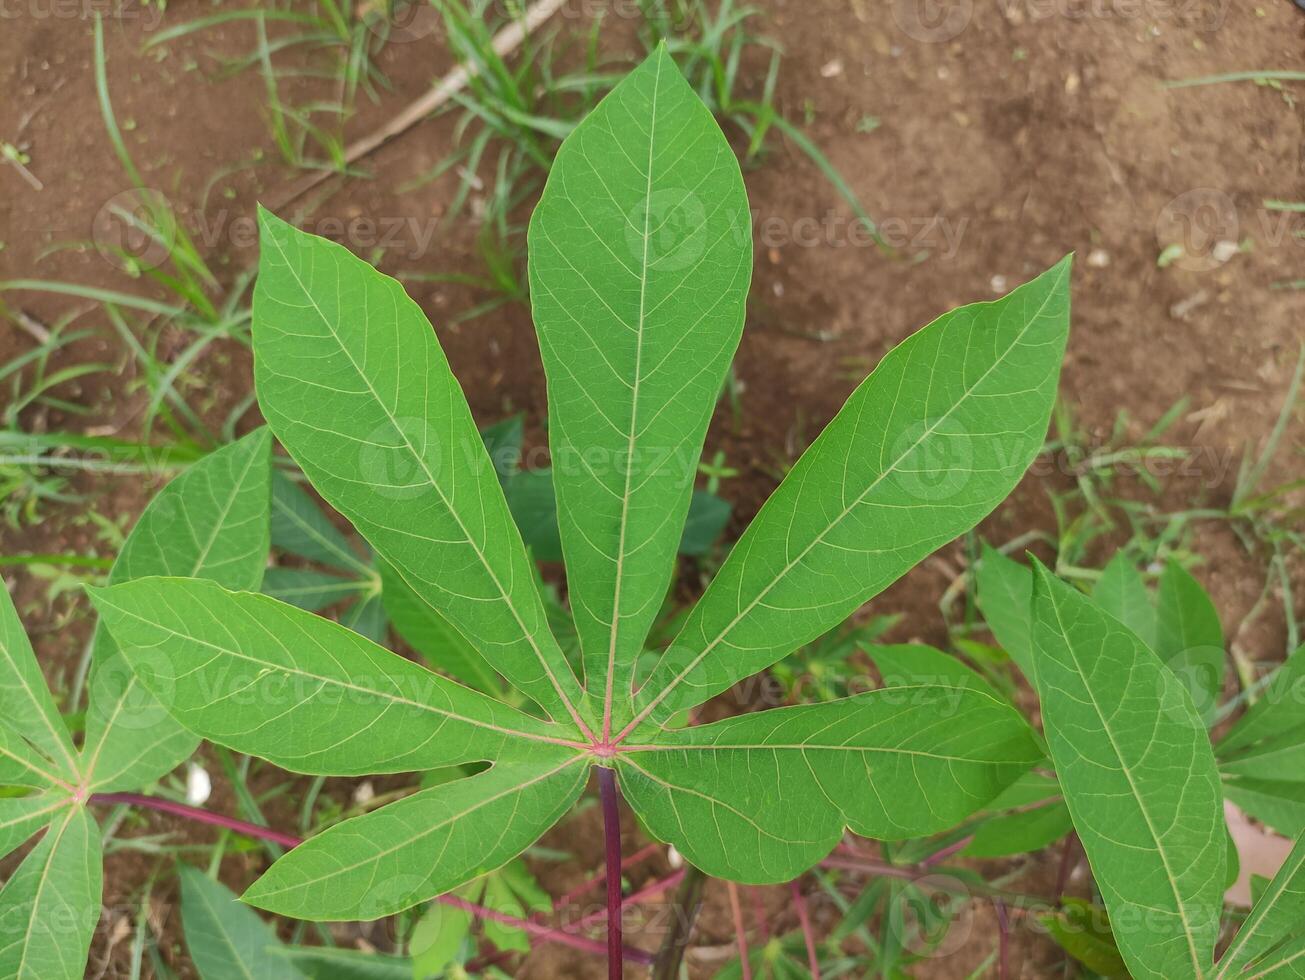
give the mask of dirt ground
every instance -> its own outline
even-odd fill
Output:
[[[1228,72],[1300,68],[1305,14],[1288,0],[759,0],[759,29],[783,42],[778,103],[830,157],[898,251],[888,257],[853,233],[847,207],[802,153],[779,143],[746,177],[757,229],[754,298],[737,364],[742,416],[721,410],[708,441],[741,475],[723,484],[739,531],[774,487],[781,467],[810,441],[877,359],[902,338],[950,307],[1000,294],[1074,250],[1073,330],[1061,388],[1082,426],[1102,439],[1125,408],[1136,438],[1182,397],[1190,403],[1167,441],[1190,448],[1189,461],[1169,477],[1169,493],[1187,503],[1226,502],[1244,450],[1262,445],[1281,406],[1302,339],[1302,293],[1274,285],[1303,276],[1305,215],[1269,210],[1264,201],[1305,199],[1305,121],[1294,89],[1243,83],[1167,89],[1163,82]],[[100,120],[93,77],[91,11],[45,0],[5,6],[0,39],[0,138],[25,150],[41,190],[0,162],[0,279],[43,278],[148,293],[93,247],[106,207],[129,188]],[[159,26],[158,10],[130,5],[106,22],[110,90],[127,142],[148,183],[170,199],[222,276],[232,278],[257,257],[247,222],[255,200],[268,199],[296,177],[277,161],[263,117],[264,85],[253,72],[219,78],[213,53],[246,53],[253,42],[248,25],[229,25],[149,53],[140,47]],[[453,119],[428,120],[364,161],[374,180],[354,180],[299,201],[305,226],[343,241],[390,272],[479,271],[471,230],[438,225],[455,189],[449,177],[408,192],[395,189],[443,160],[453,148]],[[528,311],[513,305],[453,330],[445,322],[483,296],[465,288],[419,283],[412,291],[428,312],[480,422],[523,410],[532,442],[542,443],[545,384]],[[1264,583],[1263,555],[1247,554],[1225,527],[1212,524],[1199,533],[1200,571],[1234,636]],[[363,98],[348,133],[369,133],[451,66],[441,31],[388,46],[379,61],[394,85],[376,105]],[[48,609],[43,585],[16,571],[9,578],[52,681],[67,680],[86,638],[86,612],[63,601]],[[908,613],[897,638],[946,639],[937,602],[959,566],[961,550],[949,547],[873,602],[873,611]],[[95,409],[84,419],[38,411],[23,419],[33,429],[71,426],[129,438],[138,434],[142,400],[127,371],[59,392]],[[92,975],[117,976],[125,965],[124,903],[149,873],[149,861],[119,853],[107,863],[106,918],[92,953]],[[1042,465],[982,531],[994,543],[1054,523],[1043,489],[1065,477]],[[539,870],[557,895],[602,863],[592,808],[544,839],[577,855],[566,870]],[[723,887],[711,884],[689,958],[695,976],[710,976],[734,938]],[[1,553],[93,550],[94,532],[60,511],[21,536],[2,528]],[[915,971],[920,977],[965,977],[995,948],[995,913],[976,902],[963,945]],[[233,346],[200,367],[215,412],[238,403],[252,385],[246,354]],[[601,976],[594,958],[541,945],[515,974],[524,978]],[[1055,949],[1017,921],[1011,963],[1026,977],[1061,975]],[[132,520],[151,488],[129,480],[78,485],[97,494],[100,510]],[[1285,641],[1284,616],[1272,610],[1239,637],[1253,659],[1279,657]],[[5,298],[37,321],[52,323],[85,303],[31,292]],[[1302,475],[1302,426],[1298,416],[1267,484]],[[633,51],[627,4],[612,2],[603,42],[612,55]],[[776,933],[794,927],[794,911],[782,890],[760,895]],[[555,21],[565,30],[584,31],[598,2],[574,0]],[[1039,858],[1019,887],[1051,889],[1058,853]],[[211,11],[208,3],[172,0],[161,23],[170,26]],[[7,324],[0,331],[0,360],[31,348],[31,338]],[[81,342],[75,356],[121,358],[105,324],[102,339]],[[163,890],[155,907],[159,929],[176,942],[176,914]],[[630,873],[636,887],[669,870],[653,863]],[[751,65],[744,89],[759,93],[762,64]],[[641,845],[637,830],[627,827],[627,853]],[[254,856],[231,879],[259,870]],[[639,944],[656,945],[652,924]],[[831,914],[817,902],[817,926]]]

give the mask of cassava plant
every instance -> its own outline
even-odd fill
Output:
[[[141,683],[192,733],[299,773],[340,776],[404,772],[478,763],[488,767],[333,826],[286,853],[243,895],[247,903],[308,920],[369,919],[397,912],[462,885],[514,859],[569,810],[596,772],[607,828],[610,970],[621,973],[618,787],[646,828],[708,874],[750,883],[789,881],[826,855],[848,827],[869,838],[894,839],[941,831],[988,803],[1045,756],[1027,723],[1008,704],[975,687],[936,683],[696,724],[691,710],[832,628],[938,547],[974,526],[1009,494],[1043,443],[1067,336],[1069,259],[1004,297],[947,313],[890,352],[793,468],[736,545],[672,643],[657,656],[644,650],[649,630],[668,590],[708,423],[742,330],[752,257],[748,204],[736,158],[716,124],[663,47],[629,75],[563,143],[529,228],[530,294],[548,386],[552,474],[578,652],[569,657],[550,631],[535,571],[462,393],[426,318],[400,286],[341,248],[261,213],[262,251],[252,322],[257,396],[267,424],[324,499],[351,522],[430,614],[450,624],[519,695],[520,709],[395,655],[353,631],[275,599],[189,578],[149,578],[93,590],[94,603]]]
[[[176,722],[138,681],[108,632],[98,630],[92,644],[92,668],[83,739],[79,748],[59,712],[7,591],[0,590],[0,786],[19,788],[23,794],[0,797],[0,856],[9,854],[42,829],[45,833],[0,890],[0,976],[36,980],[82,977],[92,933],[99,918],[102,880],[101,834],[86,805],[135,801],[134,792],[160,779],[196,751],[199,739]],[[107,578],[112,585],[143,576],[196,576],[235,589],[258,589],[268,554],[270,433],[262,428],[201,460],[170,483],[150,502],[125,542]]]

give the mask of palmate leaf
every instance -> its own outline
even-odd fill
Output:
[[[532,233],[534,292],[553,412],[550,432],[572,611],[582,620],[583,688],[550,626],[546,602],[492,462],[430,325],[401,287],[340,247],[297,231],[266,212],[253,327],[258,396],[269,425],[325,500],[349,519],[408,590],[540,713],[516,709],[392,654],[339,626],[273,599],[177,579],[146,579],[97,592],[96,602],[144,685],[196,734],[296,771],[337,775],[489,762],[489,767],[336,825],[285,854],[245,897],[262,907],[307,919],[364,918],[388,914],[466,883],[514,858],[574,803],[592,766],[612,768],[644,824],[707,869],[751,882],[790,878],[828,851],[846,825],[876,836],[907,836],[947,828],[990,801],[1042,756],[1026,722],[1008,705],[969,683],[902,684],[871,694],[676,731],[664,722],[825,631],[933,549],[975,525],[1013,487],[1044,438],[1068,326],[1068,260],[1003,299],[947,314],[892,352],[798,464],[731,557],[670,653],[632,697],[635,668],[653,610],[663,602],[688,506],[701,439],[738,332],[750,249],[737,166],[663,49],[622,83],[564,145]],[[586,393],[609,420],[585,413]]]
[[[143,512],[109,573],[109,585],[147,576],[192,576],[211,580],[231,588],[257,588],[262,578],[269,548],[270,469],[270,433],[263,427],[197,462],[158,493]],[[93,790],[102,792],[136,788],[162,776],[193,753],[199,741],[182,727],[143,689],[112,637],[99,629],[94,642],[86,736],[78,767]]]
[[[104,630],[96,634],[85,745],[77,756],[68,756],[71,739],[58,714],[7,592],[0,596],[0,649],[5,661],[0,678],[0,783],[30,787],[37,792],[24,797],[0,799],[0,854],[7,854],[45,826],[45,833],[0,892],[0,976],[47,980],[82,977],[92,932],[99,917],[102,860],[99,829],[83,805],[91,791],[137,788],[161,776],[194,751],[197,739],[164,710],[128,667],[117,642]],[[110,572],[110,582],[125,582],[136,576],[166,572],[211,576],[232,586],[257,586],[267,556],[269,433],[260,430],[198,462],[160,492],[141,515]]]
[[[1217,936],[1227,854],[1219,779],[1208,737],[1187,688],[1133,632],[1073,588],[1058,581],[1042,565],[1035,565],[1033,596],[1034,682],[1042,704],[1046,736],[1069,809],[1111,918],[1120,949],[1134,978],[1205,977],[1211,972]]]

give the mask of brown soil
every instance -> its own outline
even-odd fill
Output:
[[[1292,91],[1246,83],[1166,90],[1164,81],[1232,71],[1298,67],[1305,17],[1289,0],[1149,0],[1145,3],[1023,0],[935,5],[921,0],[761,0],[763,30],[785,44],[778,103],[822,147],[899,249],[894,259],[851,237],[846,206],[801,153],[780,144],[746,177],[759,228],[752,313],[735,369],[743,391],[740,418],[722,410],[709,440],[742,475],[726,483],[738,531],[868,368],[898,340],[949,307],[995,295],[1075,250],[1074,328],[1061,389],[1084,429],[1100,441],[1124,408],[1136,438],[1183,396],[1190,405],[1168,440],[1191,448],[1191,462],[1168,478],[1167,500],[1183,505],[1226,502],[1244,449],[1261,446],[1281,405],[1300,341],[1301,293],[1272,287],[1302,274],[1301,216],[1266,210],[1265,199],[1301,200],[1305,125]],[[110,87],[126,140],[148,183],[171,199],[221,276],[230,279],[256,257],[251,237],[235,220],[296,176],[278,163],[263,120],[264,88],[255,73],[217,79],[214,55],[247,53],[253,41],[248,25],[229,25],[169,46],[165,56],[140,51],[157,24],[155,9],[132,6],[106,22]],[[41,191],[0,162],[0,277],[57,279],[145,293],[93,247],[51,248],[94,238],[97,214],[128,187],[96,107],[90,19],[48,16],[70,5],[35,1],[7,9],[0,37],[0,138],[27,151]],[[426,122],[364,162],[374,176],[301,201],[309,227],[329,234],[326,219],[378,221],[334,234],[368,258],[398,228],[378,260],[387,271],[479,271],[471,227],[432,230],[454,192],[449,177],[404,194],[395,189],[445,158],[454,143],[451,117]],[[509,411],[526,412],[531,440],[541,441],[545,387],[528,312],[513,306],[455,330],[440,325],[483,296],[463,287],[416,285],[478,418],[488,423]],[[1277,606],[1237,633],[1263,585],[1264,555],[1247,552],[1224,525],[1202,524],[1195,542],[1230,635],[1257,661],[1281,656],[1287,627]],[[119,372],[65,386],[58,394],[93,409],[81,418],[40,409],[23,416],[28,429],[74,428],[129,437],[138,435],[143,399],[105,323],[62,358],[113,359]],[[55,689],[66,690],[88,633],[86,609],[67,597],[47,604],[45,583],[17,571],[8,576]],[[946,639],[937,601],[964,562],[960,545],[946,548],[873,603],[872,611],[907,613],[899,638]],[[348,133],[370,132],[451,63],[439,31],[386,49],[380,62],[394,86],[376,105],[363,98]],[[92,975],[123,976],[131,940],[121,931],[155,862],[127,852],[108,859],[105,918],[92,955]],[[4,528],[1,552],[111,552],[70,506],[20,534]],[[982,530],[994,542],[1055,525],[1044,491],[1067,478],[1044,465]],[[594,808],[554,830],[543,843],[575,854],[573,863],[536,867],[556,895],[601,864]],[[710,976],[734,938],[723,888],[711,884],[689,958],[695,976]],[[199,366],[213,418],[220,418],[250,390],[247,355],[231,344]],[[975,903],[966,943],[915,971],[920,977],[965,977],[995,948],[992,906]],[[77,482],[99,511],[129,526],[153,487],[136,479]],[[541,945],[515,973],[521,977],[599,977],[595,959]],[[1016,920],[1011,961],[1025,977],[1061,974],[1055,948]],[[180,962],[175,896],[169,884],[156,891],[152,918],[169,961]],[[32,292],[5,299],[47,325],[87,303]],[[1300,475],[1300,415],[1265,485]],[[1015,887],[1044,894],[1053,888],[1058,854],[1034,861]],[[761,894],[775,932],[796,924],[786,892]],[[613,54],[632,49],[629,24],[612,15],[603,41]],[[195,0],[173,0],[163,23],[178,24],[213,9]],[[7,324],[0,333],[0,360],[31,348],[31,338]],[[256,852],[224,867],[233,885],[250,880],[262,864]],[[149,817],[150,831],[179,830],[182,841],[211,842],[213,835]],[[669,870],[653,862],[630,873],[636,888]],[[566,31],[588,27],[579,2],[559,22]],[[1162,269],[1157,257],[1175,243],[1187,253]],[[247,165],[217,182],[202,208],[203,189],[222,169]],[[744,85],[755,96],[763,78],[757,64]],[[816,926],[831,920],[830,908],[814,903]],[[235,807],[219,781],[214,806]],[[287,97],[319,95],[308,81]],[[175,352],[183,338],[164,336],[162,350]],[[627,827],[627,853],[642,841]],[[657,944],[652,923],[639,944]],[[1243,245],[1229,257],[1220,241]]]

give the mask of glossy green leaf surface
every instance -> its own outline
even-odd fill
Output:
[[[302,980],[303,975],[293,965],[292,961],[276,949],[280,944],[273,929],[223,885],[197,869],[183,864],[179,870],[182,897],[181,914],[186,944],[193,964],[202,980]]]
[[[633,746],[618,759],[622,789],[651,832],[674,845],[691,863],[712,875],[756,883],[787,882],[829,852],[848,826],[861,835],[882,839],[913,837],[945,829],[994,798],[1042,756],[1025,721],[1003,701],[968,687],[920,685],[889,688],[834,702],[772,710],[660,735],[652,746]]]
[[[531,300],[548,384],[551,452],[570,596],[584,657],[587,693],[603,705],[605,732],[611,732],[613,715],[627,721],[630,695],[635,662],[669,584],[707,426],[742,331],[753,254],[747,198],[735,156],[715,121],[662,46],[596,107],[561,146],[529,228]]]
[[[334,826],[287,853],[244,894],[244,901],[280,914],[313,920],[372,919],[405,909],[502,866],[535,841],[577,800],[589,772],[580,753],[542,745],[521,762],[499,763],[480,774],[420,792],[371,813]]]
[[[1212,748],[1187,688],[1131,630],[1039,565],[1035,567],[1033,643],[1036,687],[1041,699],[1046,736],[1067,803],[1110,916],[1121,952],[1135,978],[1207,977],[1218,932],[1226,855],[1221,793]]]
[[[1069,329],[1069,259],[995,302],[975,304],[945,314],[891,351],[800,459],[731,552],[679,636],[637,695],[635,723],[666,721],[675,711],[698,704],[829,629],[932,551],[975,525],[1009,493],[1042,446]]]
[[[261,583],[269,549],[270,469],[270,432],[264,427],[196,463],[160,491],[143,512],[109,573],[110,585],[148,576],[189,576],[208,579],[232,589],[255,589]],[[101,628],[96,637],[86,723],[86,740],[79,759],[82,771],[96,791],[134,789],[162,776],[194,752],[198,740],[175,721],[141,684],[113,639]]]
[[[15,980],[79,980],[83,977],[91,938],[101,912],[102,864],[99,827],[83,807],[70,807],[54,822],[0,890],[0,975]]]
[[[394,279],[382,275],[338,245],[301,232],[265,211],[260,212],[262,250],[254,306],[255,377],[260,406],[273,431],[319,491],[403,577],[419,596],[466,635],[476,636],[482,653],[508,679],[555,718],[579,726],[580,687],[550,635],[524,547],[467,404],[425,316]]]
[[[138,676],[178,720],[203,737],[241,752],[257,755],[295,772],[336,775],[400,772],[496,758],[539,744],[553,745],[566,730],[526,715],[389,652],[343,626],[262,595],[229,592],[209,582],[187,579],[144,579],[90,593],[103,620],[124,649]]]

